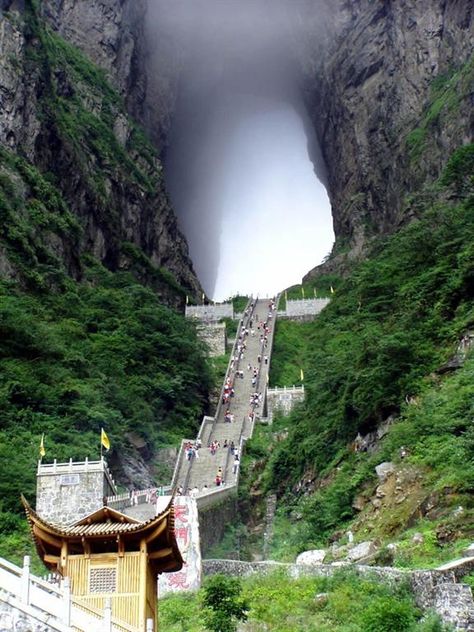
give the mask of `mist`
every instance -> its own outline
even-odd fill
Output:
[[[269,295],[298,282],[307,271],[317,265],[330,250],[334,239],[330,206],[325,187],[324,165],[302,98],[300,70],[291,48],[293,9],[297,6],[288,0],[149,0],[147,31],[150,54],[149,76],[154,88],[151,94],[173,97],[172,119],[164,155],[166,184],[182,230],[186,236],[196,272],[208,296],[218,301],[237,293]],[[174,76],[179,76],[179,84],[172,85]]]

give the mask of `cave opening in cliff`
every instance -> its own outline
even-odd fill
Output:
[[[331,248],[333,241],[331,210],[324,183],[324,168],[312,122],[307,113],[303,97],[301,68],[296,58],[288,14],[288,3],[282,0],[272,4],[267,0],[194,0],[190,2],[166,0],[149,0],[148,34],[151,86],[149,108],[153,123],[153,112],[160,111],[160,120],[156,122],[157,142],[161,143],[165,164],[165,176],[172,203],[189,244],[190,252],[197,274],[208,296],[218,301],[237,293],[269,295],[298,282],[307,271],[319,264]],[[172,103],[169,122],[163,119],[163,103]]]

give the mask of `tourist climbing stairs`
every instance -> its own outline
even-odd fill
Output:
[[[241,443],[253,433],[254,417],[263,416],[265,390],[267,385],[276,316],[274,305],[268,298],[249,302],[239,326],[231,358],[224,382],[215,418],[202,426],[199,438],[203,446],[188,460],[186,453],[182,453],[173,482],[180,491],[200,496],[235,483],[238,475],[238,468],[231,447],[232,443],[240,458]],[[234,395],[224,402],[225,391],[231,384]],[[219,446],[213,455],[209,446],[217,441]],[[260,401],[252,404],[252,395],[260,394]],[[239,346],[245,340],[246,348],[239,354]],[[216,478],[219,474],[222,480],[221,485],[216,486]],[[254,380],[254,370],[258,369],[258,374]],[[228,421],[230,414],[232,421]]]

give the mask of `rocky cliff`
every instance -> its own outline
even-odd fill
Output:
[[[279,53],[295,57],[302,73],[299,84],[326,163],[336,240],[335,254],[360,255],[372,236],[392,232],[418,211],[409,195],[437,178],[454,148],[473,139],[472,71],[465,71],[474,51],[473,8],[467,0],[433,2],[348,0],[337,2],[300,0],[290,5],[282,1],[271,17],[286,15],[287,33]],[[2,76],[2,106],[0,116],[0,141],[50,172],[59,169],[59,179],[66,184],[66,200],[74,200],[73,211],[87,227],[80,247],[114,267],[124,263],[120,241],[130,242],[142,249],[155,265],[169,268],[181,284],[198,291],[185,246],[167,200],[163,179],[159,177],[153,194],[123,188],[123,184],[107,175],[112,207],[117,208],[118,224],[97,219],[98,201],[83,200],[91,194],[76,195],[85,183],[76,170],[75,182],[67,182],[74,157],[52,125],[42,121],[45,75],[33,70],[27,54],[39,46],[34,37],[24,35],[21,17],[35,1],[3,0],[4,17],[1,28]],[[78,48],[104,71],[104,78],[112,83],[122,102],[108,122],[119,145],[130,151],[132,132],[126,112],[143,124],[161,156],[170,140],[170,130],[187,64],[185,51],[159,25],[166,17],[162,4],[153,5],[152,20],[148,0],[106,0],[81,4],[70,0],[45,0],[39,12],[52,32]],[[80,89],[68,69],[50,57],[49,85],[65,102],[82,98],[83,108],[103,112],[100,95],[80,80]],[[58,143],[54,169],[48,146]],[[149,174],[161,168],[157,162],[149,165]],[[96,166],[97,150],[95,159],[89,161],[89,172]]]
[[[184,293],[197,294],[201,290],[192,268],[185,240],[179,231],[167,198],[158,155],[130,115],[141,116],[140,106],[145,90],[145,75],[140,72],[141,48],[140,29],[143,23],[140,2],[107,1],[98,3],[50,2],[3,0],[0,28],[0,144],[4,150],[2,173],[26,204],[33,195],[32,184],[20,173],[14,158],[20,156],[25,162],[23,172],[29,164],[45,174],[78,224],[78,231],[69,231],[43,225],[33,217],[28,218],[35,229],[20,242],[3,226],[0,254],[2,276],[18,278],[24,275],[17,261],[22,258],[25,269],[41,262],[40,248],[76,278],[81,278],[83,255],[92,255],[112,270],[130,269],[170,300],[184,300]],[[30,242],[30,261],[25,261],[26,241]]]
[[[319,137],[328,172],[328,186],[332,204],[336,241],[335,254],[346,249],[355,255],[363,250],[371,236],[392,232],[417,211],[408,198],[409,194],[434,181],[440,174],[450,154],[460,145],[471,142],[474,134],[472,57],[474,52],[473,5],[466,0],[448,2],[441,0],[434,1],[404,0],[390,2],[340,1],[336,12],[329,3],[325,36],[318,39],[312,36],[321,23],[311,3],[304,3],[299,7],[301,22],[306,24],[305,37],[299,39],[296,45],[305,76],[303,87],[310,115]]]

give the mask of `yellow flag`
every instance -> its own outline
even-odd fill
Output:
[[[300,370],[300,375],[301,381],[304,381],[304,373],[302,367]]]
[[[332,286],[330,286],[330,290],[331,294],[334,294],[334,290]]]
[[[39,449],[39,453],[41,458],[45,456],[46,452],[45,453],[44,440],[44,432],[41,437],[41,439]]]
[[[187,294],[186,296],[186,305],[190,304],[189,303],[189,298]]]
[[[314,296],[316,299],[317,296],[317,292],[315,287],[314,289]]]
[[[101,445],[107,450],[111,449],[110,448],[110,442],[108,437],[103,428],[101,428]]]
[[[303,299],[305,298],[304,288],[302,287],[301,286],[301,291]]]
[[[288,299],[287,292],[285,289],[285,301],[289,300]]]

